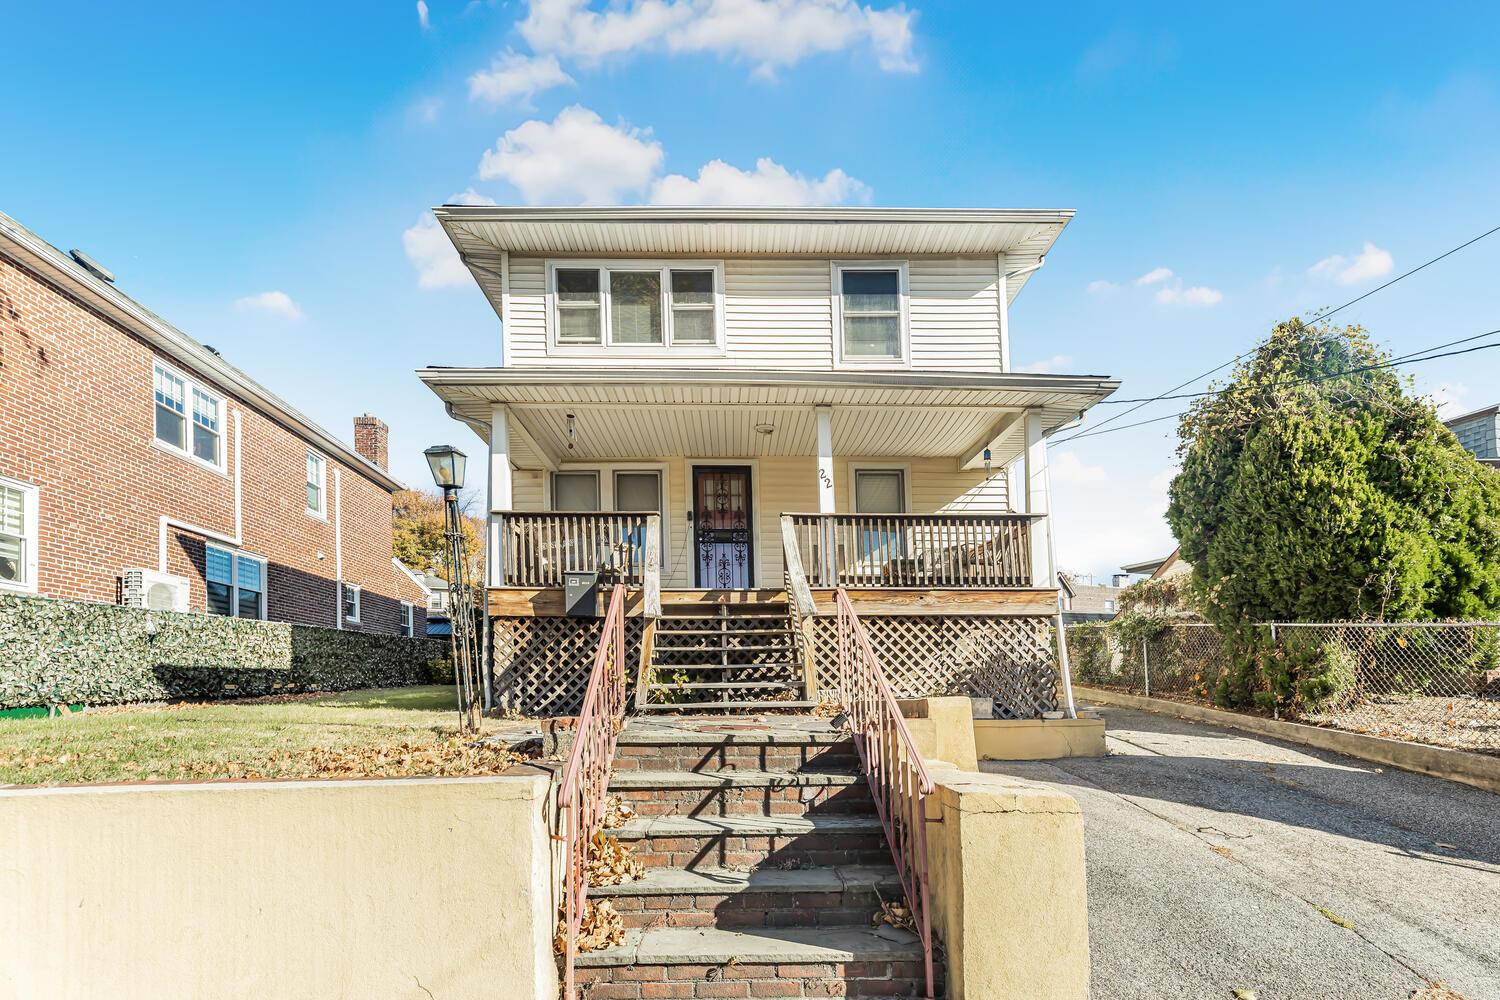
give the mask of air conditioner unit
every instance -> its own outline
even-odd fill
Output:
[[[152,610],[185,612],[189,610],[189,581],[184,578],[144,568],[134,568],[123,571],[123,602],[125,606]]]

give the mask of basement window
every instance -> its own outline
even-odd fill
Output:
[[[362,592],[360,586],[344,583],[342,587],[342,611],[343,619],[347,622],[356,624],[360,623],[360,616]]]
[[[205,578],[207,590],[207,605],[210,613],[226,616],[262,620],[266,619],[266,561],[262,558],[208,544],[205,549]]]

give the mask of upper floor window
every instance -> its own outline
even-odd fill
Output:
[[[154,369],[155,437],[157,443],[170,450],[217,468],[223,467],[222,429],[224,406],[222,397],[203,386],[196,384],[159,362]]]
[[[549,262],[549,280],[552,303],[553,344],[565,348],[596,348],[629,351],[681,348],[714,349],[720,345],[722,321],[722,268],[716,263],[686,262],[567,262]]]
[[[37,488],[32,484],[0,477],[0,590],[36,591],[37,536]]]
[[[834,264],[835,311],[840,360],[847,364],[905,361],[907,284],[905,264]]]
[[[241,618],[262,619],[266,618],[266,564],[264,559],[236,551],[208,545],[205,550],[205,574],[208,610],[215,614]]]
[[[309,514],[320,517],[326,516],[325,497],[325,482],[326,478],[325,461],[322,456],[310,451],[306,454],[306,509]]]

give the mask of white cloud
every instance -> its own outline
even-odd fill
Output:
[[[1038,374],[1058,373],[1067,371],[1073,365],[1073,356],[1060,354],[1046,359],[1027,363],[1016,368],[1020,372]]]
[[[486,151],[479,166],[479,177],[485,180],[503,179],[517,188],[526,202],[605,204],[618,203],[626,193],[641,191],[655,178],[665,158],[659,143],[648,139],[649,132],[605,124],[594,111],[575,105],[562,110],[552,123],[532,119],[505,133],[494,148]]]
[[[443,99],[436,97],[425,97],[417,100],[408,106],[407,113],[409,119],[420,124],[432,124],[437,120],[444,104]]]
[[[745,171],[716,159],[701,167],[696,180],[676,173],[662,178],[651,187],[650,202],[660,205],[759,205],[800,206],[837,204],[852,200],[869,201],[869,188],[837,167],[818,179],[810,179],[788,170],[768,157],[761,157],[753,171]]]
[[[1222,292],[1216,289],[1204,286],[1196,286],[1184,288],[1179,284],[1161,288],[1155,294],[1156,301],[1162,305],[1203,306],[1211,306],[1219,303],[1223,298]]]
[[[563,71],[555,55],[529,56],[510,50],[495,58],[488,70],[476,72],[468,79],[470,99],[485,101],[492,104],[502,104],[515,101],[528,106],[534,94],[554,87],[573,83],[573,78]]]
[[[1120,287],[1117,283],[1101,279],[1090,282],[1087,287],[1087,292],[1091,294],[1104,294],[1118,291]]]
[[[1337,282],[1343,285],[1353,285],[1384,276],[1393,270],[1394,264],[1392,255],[1387,251],[1379,248],[1369,241],[1365,241],[1360,253],[1351,260],[1341,255],[1336,254],[1319,261],[1310,268],[1308,273],[1316,277]]]
[[[420,27],[425,30],[430,28],[429,8],[425,0],[417,0],[416,7]]]
[[[1135,279],[1134,284],[1138,286],[1145,286],[1161,282],[1173,277],[1174,273],[1172,270],[1164,267],[1157,267]]]
[[[901,3],[879,11],[850,0],[624,0],[598,12],[587,0],[531,0],[527,16],[518,27],[534,51],[593,61],[638,50],[663,50],[675,53],[708,53],[755,62],[758,73],[768,74],[815,54],[866,45],[886,71],[911,72],[918,68],[912,50],[912,24],[916,15]]]
[[[1091,484],[1105,481],[1108,477],[1104,467],[1086,464],[1074,451],[1060,451],[1050,455],[1048,465],[1051,481],[1055,484],[1068,485]]]
[[[467,285],[472,279],[448,237],[430,213],[423,213],[416,224],[403,232],[403,244],[406,255],[418,272],[418,286],[425,289],[433,289]],[[468,189],[448,199],[450,203],[474,205],[483,204],[494,205],[493,199]]]
[[[302,310],[284,291],[270,290],[264,292],[240,298],[235,301],[236,308],[256,310],[273,314],[289,320],[300,320],[304,318]]]

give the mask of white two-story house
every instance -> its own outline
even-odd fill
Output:
[[[489,443],[488,606],[494,699],[531,710],[566,711],[582,694],[597,624],[566,603],[565,572],[596,572],[629,588],[629,634],[640,664],[636,697],[639,707],[812,702],[832,675],[834,592],[843,587],[871,631],[900,694],[991,693],[1004,713],[1028,715],[1054,706],[1056,695],[1048,623],[1058,608],[1047,518],[1046,440],[1117,387],[1108,377],[1013,372],[1009,308],[1073,215],[1067,210],[812,208],[536,208],[445,205],[434,212],[501,319],[501,364],[491,368],[428,368],[418,376]]]

